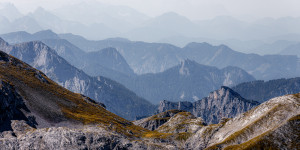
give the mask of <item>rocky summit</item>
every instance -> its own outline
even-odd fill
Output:
[[[128,121],[106,110],[104,105],[93,100],[81,94],[71,92],[51,80],[42,72],[33,68],[27,64],[3,52],[0,52],[0,143],[0,149],[95,149],[196,149],[298,149],[299,145],[300,133],[299,129],[300,121],[300,94],[288,95],[274,98],[244,113],[239,114],[232,119],[224,118],[217,124],[208,125],[202,117],[197,117],[190,112],[179,110],[172,110],[160,113],[150,117],[140,120],[134,122]],[[221,96],[230,96],[221,92],[228,93],[229,89],[223,87],[223,90],[212,92],[208,98],[215,96],[216,99]]]
[[[218,90],[214,91],[209,94],[209,96],[195,102],[181,101],[183,102],[170,102],[165,100],[160,102],[160,104],[157,110],[157,114],[158,113],[173,109],[183,110],[191,112],[195,116],[203,118],[206,122],[210,124],[215,123],[213,124],[219,123],[219,121],[223,118],[232,118],[257,106],[259,103],[255,101],[247,100],[242,97],[237,93],[228,87],[223,86]]]

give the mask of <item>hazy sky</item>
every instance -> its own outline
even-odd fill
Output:
[[[223,15],[228,15],[240,18],[252,18],[271,17],[275,18],[287,16],[300,17],[300,0],[97,0],[97,1],[110,4],[119,5],[125,5],[133,8],[137,10],[150,16],[156,16],[161,14],[165,12],[173,11],[185,16],[193,20],[202,19],[207,19],[212,18],[216,16]],[[23,13],[26,12],[31,11],[37,7],[41,6],[47,9],[53,9],[72,3],[76,3],[84,1],[94,1],[92,0],[0,0],[0,2],[7,2],[14,3]]]

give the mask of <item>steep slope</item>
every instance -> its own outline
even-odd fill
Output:
[[[218,69],[214,67],[207,66],[198,64],[194,61],[187,59],[180,64],[165,71],[160,73],[154,74],[149,74],[141,75],[134,77],[116,80],[121,83],[139,95],[151,101],[152,103],[157,104],[160,100],[167,99],[171,101],[185,100],[190,101],[198,100],[203,97],[207,95],[210,91],[215,90],[219,87],[223,85],[228,86],[232,86],[242,82],[248,81],[255,80],[251,75],[239,68],[235,67],[227,67],[223,69]]]
[[[225,122],[215,125],[211,125],[198,130],[194,136],[187,140],[186,144],[186,148],[199,149],[272,149],[298,149],[299,145],[300,133],[299,129],[300,121],[299,117],[300,111],[300,98],[299,93],[295,95],[290,95],[274,98],[249,111]]]
[[[255,107],[260,104],[258,102],[254,101],[247,100],[240,96],[240,95],[229,88],[224,86],[223,86],[218,90],[214,91],[209,94],[209,96],[195,102],[187,102],[189,101],[181,102],[170,102],[165,100],[160,102],[160,104],[158,108],[157,113],[160,113],[165,111],[174,109],[183,110],[190,112],[197,117],[201,117],[206,123],[213,124],[219,123],[222,118],[232,118],[251,109]]]
[[[236,86],[232,87],[233,90],[237,92],[243,97],[247,99],[251,99],[262,103],[263,102],[267,100],[272,98],[289,94],[298,93],[300,92],[300,77],[297,78],[283,79],[272,80],[268,81],[254,81],[242,83]]]
[[[100,102],[104,102],[107,107],[107,109],[125,118],[129,119],[133,119],[137,116],[149,115],[153,112],[154,106],[145,100],[139,97],[134,93],[130,91],[122,85],[104,77],[91,77],[85,74],[83,71],[79,70],[71,65],[57,54],[55,51],[44,44],[40,42],[30,42],[19,44],[12,46],[9,45],[2,40],[1,48],[6,52],[13,55],[45,73],[49,77],[56,82],[66,88],[74,92],[81,93],[90,97]]]

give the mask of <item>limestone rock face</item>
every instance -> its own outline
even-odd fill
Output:
[[[219,123],[219,121],[223,118],[232,118],[257,106],[259,103],[255,101],[247,100],[245,99],[228,87],[223,86],[218,90],[214,91],[209,94],[209,96],[195,102],[189,102],[185,101],[181,102],[170,102],[165,100],[160,102],[160,104],[157,110],[157,113],[159,113],[167,110],[174,109],[189,111],[190,112],[197,117],[199,117],[203,118],[206,123],[210,124],[214,124]]]

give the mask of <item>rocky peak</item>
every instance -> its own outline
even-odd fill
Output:
[[[242,97],[237,93],[228,87],[224,86],[221,87],[221,88],[212,92],[207,96],[209,97],[202,98],[202,99],[192,103],[193,102],[170,102],[165,100],[160,102],[160,104],[157,110],[157,114],[158,113],[172,109],[176,109],[188,111],[190,112],[197,117],[199,117],[203,118],[206,122],[210,124],[213,123],[219,123],[220,120],[225,117],[226,118],[232,118],[239,114],[247,111],[259,105],[259,102],[254,101],[250,100],[247,100]]]
[[[239,94],[228,87],[224,86],[221,86],[221,88],[210,93],[208,97],[209,99],[213,99],[218,100],[224,98],[234,97],[238,97],[242,100],[244,100],[244,98],[242,98]]]
[[[195,69],[200,69],[204,68],[204,66],[200,64],[199,65],[196,61],[188,59],[184,59],[186,60],[180,62],[179,67],[179,74],[182,75],[188,76],[192,73],[189,71],[195,71]]]

